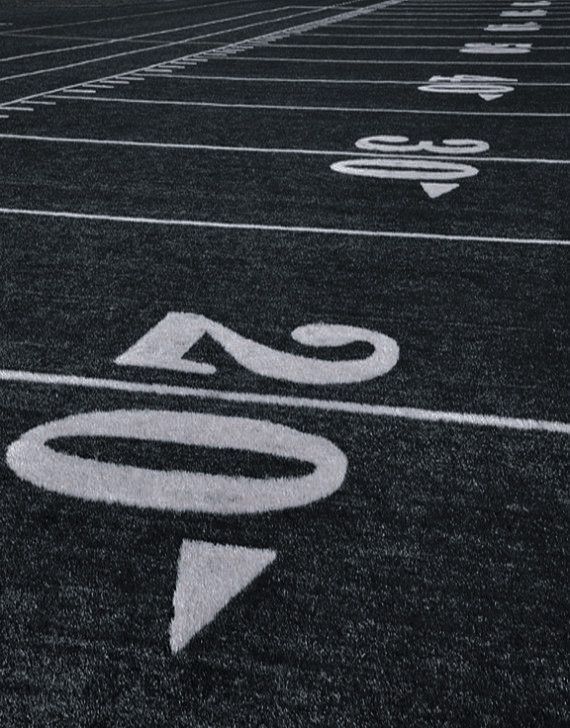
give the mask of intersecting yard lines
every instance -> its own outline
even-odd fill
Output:
[[[80,61],[70,64],[18,74],[14,74],[0,79],[0,81],[11,80],[24,77],[57,71],[125,56],[174,46],[186,43],[190,40],[200,40],[254,27],[272,22],[272,21],[262,21],[194,37],[190,39],[172,41],[156,46],[140,49],[136,49],[108,56]],[[286,28],[288,32],[298,32],[310,28],[315,28],[322,24],[334,23],[338,19],[358,13],[370,12],[374,8],[397,4],[404,0],[387,0],[383,2],[335,15],[317,19],[311,23],[307,23]],[[16,104],[29,99],[81,85],[82,84],[68,84],[61,87],[26,96],[0,105],[0,109],[10,104]],[[310,14],[314,14],[315,10],[311,9],[277,18],[275,23]],[[89,80],[93,81],[102,81],[120,74],[112,74]],[[169,60],[173,61],[188,58],[188,54]],[[272,34],[265,34],[248,40],[258,40]],[[128,73],[149,68],[149,66],[144,66],[132,70]],[[236,46],[235,42],[222,47],[231,47]],[[203,54],[196,53],[192,55],[198,56]],[[330,7],[340,7],[342,4]],[[243,40],[238,43],[248,42]]]
[[[214,20],[174,27],[146,33],[123,36],[115,38],[103,39],[96,42],[72,46],[61,48],[51,49],[5,57],[0,58],[0,63],[4,63],[22,59],[53,54],[68,52],[81,49],[98,47],[108,45],[162,35],[212,25],[216,25],[233,22],[248,17],[273,13],[288,9],[290,6],[285,5],[269,10],[257,11]],[[224,30],[229,33],[233,28]]]

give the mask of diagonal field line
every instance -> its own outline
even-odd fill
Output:
[[[312,22],[288,27],[277,32],[301,32],[306,28],[314,29],[320,25],[330,24],[347,17],[351,17],[355,14],[362,14],[403,2],[407,0],[385,0],[363,8],[358,8],[335,15],[322,18]],[[0,104],[0,109],[6,108],[11,104],[17,104],[27,100],[81,86],[87,81],[68,85],[19,98]],[[267,33],[237,42],[232,42],[216,49],[221,51],[234,48],[238,45],[248,42],[264,40],[273,37],[274,33]],[[123,56],[181,44],[187,42],[188,38],[184,41],[175,41],[157,46],[150,46],[144,49],[128,51],[120,54],[115,54],[111,57]],[[88,80],[90,82],[102,81],[112,78],[123,76],[154,67],[146,65],[126,72],[108,75]],[[211,37],[225,33],[255,26],[264,23],[255,23],[249,25],[195,37],[193,40]],[[192,54],[186,54],[170,60],[171,61],[203,57],[204,51],[199,51]],[[315,13],[314,9],[277,19],[274,22],[280,22],[290,18]],[[74,67],[108,59],[100,58],[69,65],[65,67]],[[339,7],[348,3],[344,2],[331,7]]]
[[[245,18],[260,15],[267,15],[284,10],[290,9],[291,6],[285,5],[272,9],[252,12],[228,17],[221,19],[213,20],[165,29],[166,30],[155,31],[139,34],[114,38],[101,39],[95,42],[68,47],[44,50],[7,57],[0,57],[0,63],[10,62],[16,60],[66,52],[76,50],[120,43],[124,43],[135,40],[148,37],[168,34],[190,29],[203,27],[211,25],[221,25]],[[229,32],[233,29],[226,29],[225,32]]]
[[[97,221],[104,222],[181,227],[239,230],[257,230],[261,231],[299,233],[390,239],[432,240],[442,240],[446,242],[460,242],[522,244],[561,246],[570,246],[570,240],[547,238],[513,238],[486,236],[456,235],[433,233],[426,233],[402,231],[390,231],[281,225],[277,224],[243,223],[189,219],[156,218],[141,216],[114,215],[57,210],[47,210],[0,207],[0,214],[8,215]]]
[[[198,5],[193,5],[148,12],[118,16],[108,17],[83,21],[75,21],[64,23],[24,28],[16,28],[12,27],[11,31],[13,30],[22,33],[28,32],[33,33],[38,30],[63,27],[70,27],[80,25],[85,25],[116,21],[117,20],[128,19],[146,16],[160,15],[161,17],[166,14],[185,12],[187,10],[193,10],[207,8],[207,9],[223,5],[241,4],[242,0],[226,0],[223,2],[217,2],[212,4]],[[4,32],[0,32],[0,35],[4,35]]]
[[[570,435],[570,424],[564,422],[525,418],[519,418],[473,413],[433,410],[402,406],[375,405],[349,401],[262,394],[251,392],[231,391],[160,384],[151,384],[109,379],[13,370],[0,370],[0,381],[9,382],[20,382],[43,385],[80,387],[151,395],[215,400],[235,403],[250,404],[325,411],[359,415],[402,419],[438,423],[485,427],[523,431],[535,431]]]
[[[426,155],[418,154],[402,154],[362,151],[358,149],[352,151],[297,148],[285,148],[219,145],[191,143],[161,142],[130,140],[48,136],[11,133],[0,133],[0,140],[29,141],[50,143],[79,144],[99,146],[113,146],[157,149],[188,150],[256,154],[348,157],[385,158],[443,160],[457,160],[462,161],[525,164],[570,165],[570,159],[540,158],[496,157],[490,156],[483,157],[437,154]]]
[[[49,73],[90,64],[121,57],[144,53],[164,48],[188,44],[192,41],[217,36],[266,24],[275,23],[308,14],[314,14],[315,10],[312,10],[267,20],[250,23],[246,25],[233,27],[209,33],[150,46],[142,48],[125,51],[118,53],[57,66],[0,77],[0,82]],[[228,45],[234,45],[234,42]]]

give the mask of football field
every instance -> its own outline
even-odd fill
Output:
[[[569,598],[568,192],[570,177],[570,0],[405,0],[285,3],[281,0],[0,0],[0,727],[9,728],[561,728],[570,724]]]

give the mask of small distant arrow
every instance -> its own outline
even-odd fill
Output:
[[[429,183],[421,182],[421,186],[430,198],[434,199],[448,193],[454,189],[459,187],[459,184],[455,183],[451,184],[445,183]]]
[[[497,94],[481,93],[480,92],[479,97],[487,101],[489,101],[501,98],[504,95],[501,93]]]
[[[217,615],[230,601],[253,581],[276,558],[276,551],[217,544],[200,541],[183,540],[179,555],[177,581],[173,599],[174,615],[170,625],[170,647],[172,652],[176,653],[183,649],[196,634],[214,619]]]

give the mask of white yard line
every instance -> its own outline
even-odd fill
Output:
[[[405,406],[391,406],[350,401],[275,395],[250,392],[221,390],[161,384],[150,384],[120,380],[15,370],[0,370],[0,381],[53,386],[68,386],[160,396],[202,399],[244,404],[250,404],[333,412],[353,415],[383,417],[446,424],[493,428],[531,432],[536,431],[566,435],[570,434],[570,424],[558,421],[509,417],[485,414],[424,409]]]
[[[78,100],[111,103],[190,107],[229,108],[294,111],[304,111],[350,113],[382,113],[426,115],[481,116],[536,118],[570,118],[570,113],[526,112],[497,112],[487,111],[475,112],[440,110],[405,109],[393,108],[319,106],[283,105],[207,102],[151,99],[129,99],[114,97],[96,97],[68,96],[57,94],[51,94],[48,98],[64,100]]]
[[[350,33],[311,33],[303,34],[303,38],[325,37],[330,39],[335,38],[348,38],[359,37],[382,38],[454,38],[461,43],[470,39],[481,39],[481,32],[473,35],[457,34],[401,34],[379,33],[372,34]],[[500,38],[503,43],[505,38],[512,38],[519,39],[525,38],[532,39],[555,38],[567,38],[567,34],[546,35],[538,31],[531,33],[493,33],[492,39]]]
[[[457,51],[463,47],[463,41],[459,40],[456,45],[375,45],[368,44],[364,45],[360,44],[356,45],[344,44],[322,44],[300,43],[292,44],[280,43],[275,47],[282,48],[308,48],[331,49],[357,49],[363,51],[381,49],[393,51],[410,50],[425,50],[429,51],[448,50]],[[557,50],[569,50],[570,46],[533,46],[533,52],[537,52]]]
[[[0,140],[31,141],[50,143],[103,146],[119,146],[156,149],[189,150],[220,152],[279,155],[367,157],[372,158],[383,157],[389,157],[411,159],[451,159],[447,155],[397,154],[365,152],[356,149],[352,151],[347,151],[295,148],[283,148],[217,145],[146,141],[49,136],[6,133],[0,133]],[[525,164],[570,165],[570,159],[536,158],[488,157],[463,156],[453,155],[453,160],[500,163]]]
[[[394,60],[390,61],[384,60],[327,59],[315,58],[274,57],[254,56],[232,56],[224,58],[224,61],[269,62],[310,63],[314,64],[319,63],[353,64],[372,65],[430,65],[447,66],[451,65],[468,66],[544,66],[569,66],[570,62],[528,62],[519,60],[510,62],[506,61],[477,61],[473,60],[459,61],[455,61],[441,60],[437,61],[417,60]]]
[[[454,235],[434,233],[424,233],[404,231],[390,231],[355,229],[278,225],[255,223],[239,223],[186,219],[155,218],[151,217],[86,213],[70,211],[14,208],[0,207],[0,214],[61,219],[88,220],[100,222],[166,226],[238,230],[254,230],[276,232],[283,232],[372,238],[424,240],[442,240],[448,242],[461,242],[519,244],[565,246],[570,245],[570,240],[546,238],[515,238],[484,236]]]
[[[280,77],[234,76],[199,74],[173,74],[169,78],[181,79],[204,80],[216,80],[236,82],[284,83],[305,84],[340,84],[357,85],[361,84],[366,85],[410,85],[415,86],[429,84],[429,79],[412,80],[380,79],[338,79],[316,78],[290,77]],[[517,82],[515,86],[520,87],[530,86],[535,87],[563,87],[570,86],[570,83],[546,82]]]

